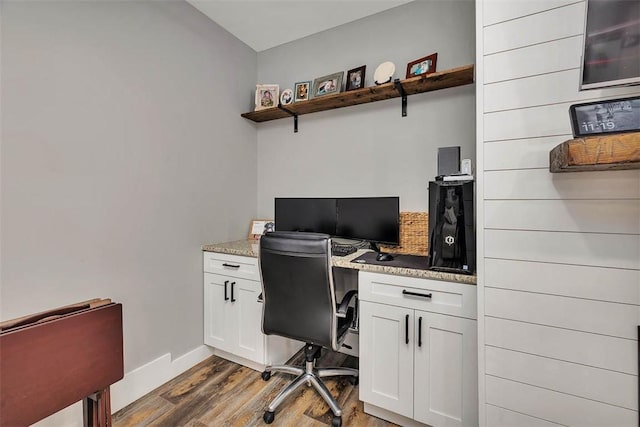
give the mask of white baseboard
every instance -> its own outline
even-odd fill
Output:
[[[163,384],[182,373],[213,354],[212,348],[203,345],[179,357],[172,361],[170,352],[126,374],[124,378],[111,386],[111,404],[112,412],[116,412],[131,403]]]
[[[213,348],[203,345],[171,361],[170,352],[152,361],[125,374],[124,378],[111,386],[111,408],[114,413],[182,373],[194,366],[213,354]],[[57,427],[62,426],[69,427],[82,426],[82,405],[80,401],[33,425],[37,427]]]

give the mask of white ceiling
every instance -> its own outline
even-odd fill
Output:
[[[316,33],[407,3],[412,0],[186,0],[211,19],[258,52]]]

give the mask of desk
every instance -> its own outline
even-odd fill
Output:
[[[343,257],[337,256],[332,257],[333,267],[338,267],[371,272],[436,280],[475,285],[478,278],[474,275],[458,274],[428,270],[422,270],[397,267],[393,266],[393,261],[390,261],[388,265],[359,264],[350,262],[368,250],[361,250],[354,253]],[[258,258],[259,242],[254,240],[240,240],[236,241],[215,244],[203,245],[202,251],[247,257]]]
[[[361,250],[343,257],[332,256],[333,266],[357,278],[360,313],[359,331],[353,336],[359,349],[360,374],[359,397],[364,403],[365,412],[404,426],[470,426],[478,424],[477,371],[476,276],[398,267],[391,261],[384,265],[363,264],[350,262],[367,251]],[[241,240],[203,246],[205,311],[205,344],[224,351],[219,355],[261,371],[265,364],[282,364],[304,344],[288,341],[274,342],[277,337],[261,335],[261,304],[256,301],[261,289],[257,260],[259,248],[259,241]],[[225,300],[224,295],[228,290],[231,297]]]

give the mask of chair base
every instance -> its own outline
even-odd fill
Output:
[[[265,422],[270,423],[273,419],[273,414],[277,408],[282,402],[302,385],[313,386],[320,395],[330,407],[334,415],[334,425],[340,425],[340,420],[335,419],[342,417],[342,410],[335,399],[321,379],[322,378],[336,376],[349,376],[354,377],[356,384],[358,379],[358,369],[337,367],[323,368],[316,368],[315,364],[320,352],[320,346],[308,344],[305,347],[305,356],[306,360],[304,368],[296,366],[286,365],[281,365],[267,366],[262,375],[263,379],[268,380],[272,372],[281,372],[298,376],[279,393],[267,407],[264,418]],[[270,417],[270,421],[266,420]]]

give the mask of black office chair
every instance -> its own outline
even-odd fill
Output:
[[[349,368],[315,368],[322,346],[337,351],[341,346],[347,331],[354,319],[354,308],[348,306],[352,298],[357,295],[357,290],[348,291],[339,306],[336,302],[331,260],[331,238],[326,234],[291,232],[272,232],[261,236],[259,260],[262,282],[263,311],[262,330],[264,334],[281,336],[305,342],[305,367],[285,365],[266,367],[262,377],[266,382],[273,372],[282,372],[299,376],[279,393],[266,409],[263,418],[267,425],[274,421],[276,408],[302,384],[312,385],[329,405],[334,415],[332,423],[335,427],[342,425],[342,410],[320,378],[332,376],[350,376],[352,384],[358,384],[358,370]]]

